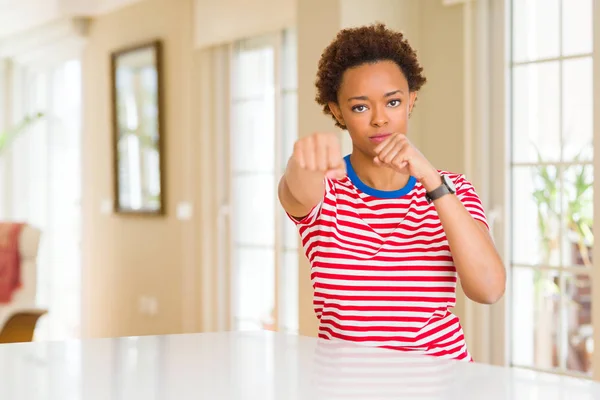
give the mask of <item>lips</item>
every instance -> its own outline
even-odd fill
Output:
[[[392,135],[390,134],[392,133],[383,133],[381,134],[377,134],[369,137],[370,140],[374,142],[379,143],[385,140]]]

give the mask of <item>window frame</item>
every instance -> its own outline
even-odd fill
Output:
[[[286,318],[286,301],[284,297],[285,291],[281,289],[286,286],[284,280],[289,278],[290,271],[294,268],[297,276],[298,265],[292,266],[284,265],[284,258],[286,251],[292,251],[297,254],[297,248],[290,248],[286,245],[284,224],[290,222],[280,208],[277,193],[277,182],[289,155],[285,154],[285,142],[291,138],[284,136],[291,134],[284,131],[283,98],[286,93],[297,93],[297,80],[294,88],[284,87],[286,67],[283,63],[290,60],[285,60],[286,50],[296,52],[295,41],[291,43],[285,41],[288,37],[295,38],[295,28],[291,27],[279,31],[262,35],[233,43],[229,45],[230,61],[231,65],[230,78],[231,93],[229,101],[230,112],[229,127],[233,126],[233,112],[232,107],[234,99],[235,78],[237,73],[235,55],[235,48],[240,42],[244,42],[244,49],[249,49],[267,46],[273,48],[274,76],[274,106],[275,118],[273,122],[275,129],[274,154],[274,205],[274,242],[272,247],[274,251],[274,285],[273,289],[274,303],[272,324],[270,330],[292,333],[298,333],[298,326],[287,327],[283,322]],[[236,216],[233,203],[234,190],[232,164],[229,160],[222,164],[226,171],[228,198],[226,208],[227,220],[227,242],[228,254],[233,254],[237,245],[233,240],[233,226]],[[237,278],[234,267],[234,258],[229,256],[226,264],[229,292],[229,316],[228,324],[231,329],[235,329],[236,324],[235,317],[236,313],[235,306],[238,301],[235,290]],[[233,154],[233,145],[232,140],[228,139],[226,144],[222,138],[220,145],[228,149],[229,154]],[[293,318],[298,319],[299,310],[297,304]],[[292,46],[284,49],[285,44]],[[287,312],[291,312],[288,306]]]
[[[488,153],[491,163],[488,177],[490,182],[490,212],[494,221],[493,234],[496,245],[507,266],[507,289],[505,295],[501,301],[490,307],[489,319],[477,320],[474,329],[484,329],[488,334],[491,345],[490,354],[490,363],[512,367],[512,314],[511,310],[513,270],[511,247],[512,186],[511,138],[512,134],[511,121],[512,95],[511,55],[512,23],[512,0],[489,0],[489,14],[480,18],[479,23],[488,24],[488,32],[490,36],[487,40],[489,65],[489,81],[480,75],[477,79],[478,85],[489,85],[490,102],[486,118],[489,122],[489,129],[481,140],[488,140],[490,148]],[[596,56],[600,50],[600,27],[598,23],[593,23],[593,79],[594,85],[593,96],[593,130],[594,154],[592,163],[594,176],[598,176],[600,165],[599,149],[597,145],[600,134],[600,81],[600,64]],[[593,335],[594,343],[600,343],[600,307],[594,307],[595,303],[600,305],[600,273],[593,268],[590,272],[592,284],[592,325],[595,329]],[[592,355],[592,374],[590,378],[600,382],[600,352],[596,349]],[[584,374],[571,371],[550,371],[533,367],[513,366],[517,368],[522,368],[554,373],[559,375],[589,378]],[[593,0],[593,22],[600,21],[600,0]],[[594,246],[592,257],[596,260],[600,259],[600,246]],[[600,231],[600,218],[594,218],[593,227],[594,231]],[[594,200],[594,215],[600,215],[600,202]],[[600,193],[600,182],[594,178],[593,192]]]

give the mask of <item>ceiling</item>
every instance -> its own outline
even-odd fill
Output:
[[[53,21],[74,16],[94,16],[109,12],[114,10],[142,0],[0,0],[0,38],[5,38],[8,36],[28,30]]]
[[[58,0],[0,0],[0,37],[5,37],[11,34],[26,30],[60,17],[57,6]]]

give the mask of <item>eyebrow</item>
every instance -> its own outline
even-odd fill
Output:
[[[361,100],[365,101],[369,99],[368,98],[367,96],[357,96],[353,97],[351,97],[347,100],[349,101],[356,100]],[[384,95],[384,97],[388,97],[399,93],[403,93],[402,90],[394,90],[396,91],[389,92]]]

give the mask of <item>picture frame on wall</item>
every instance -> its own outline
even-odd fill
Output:
[[[161,40],[152,40],[133,46],[117,50],[111,53],[111,85],[112,99],[113,155],[114,209],[117,214],[160,216],[165,214],[164,130],[163,82],[162,61],[163,46]]]

